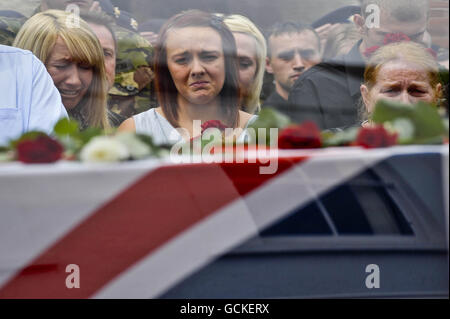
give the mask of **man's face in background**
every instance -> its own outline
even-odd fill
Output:
[[[321,59],[320,50],[320,42],[316,35],[311,30],[305,30],[299,33],[287,33],[276,36],[270,36],[268,45],[270,45],[271,53],[267,60],[266,68],[268,72],[274,75],[275,83],[277,92],[282,96],[287,96],[291,88],[300,75],[306,70],[319,63]]]

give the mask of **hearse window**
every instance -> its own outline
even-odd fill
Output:
[[[374,171],[370,170],[357,176],[341,186],[335,188],[323,195],[317,200],[295,210],[287,217],[263,231],[260,236],[267,237],[297,235],[333,235],[334,228],[336,235],[413,235],[413,230],[405,218],[392,194],[398,194],[387,190],[395,190],[395,186],[383,183]]]

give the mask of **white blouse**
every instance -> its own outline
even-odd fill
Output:
[[[154,142],[159,145],[164,144],[174,144],[180,142],[183,138],[179,132],[173,127],[167,119],[157,112],[155,108],[153,108],[147,111],[133,116],[134,120],[136,129],[136,133],[140,134],[144,134],[152,136]],[[245,128],[242,133],[239,137],[237,142],[244,142],[248,138],[248,134],[247,127],[257,119],[257,115],[253,115],[249,120]]]

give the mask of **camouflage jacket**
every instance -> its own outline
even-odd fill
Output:
[[[110,91],[110,97],[109,106],[112,111],[126,117],[129,117],[135,114],[143,112],[156,105],[155,98],[151,87],[151,83],[153,79],[153,72],[151,68],[151,61],[153,57],[153,49],[149,42],[137,33],[116,25],[114,29],[118,44],[115,84]]]
[[[0,44],[11,46],[14,40],[16,35],[26,20],[26,18],[20,18],[6,17],[0,16]]]

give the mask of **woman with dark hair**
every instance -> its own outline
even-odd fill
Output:
[[[196,10],[191,10],[176,15],[167,21],[160,32],[155,54],[155,84],[160,105],[159,107],[134,116],[123,123],[118,130],[134,132],[152,135],[156,143],[162,144],[179,142],[182,138],[195,137],[199,134],[194,128],[194,121],[201,121],[201,125],[207,121],[216,120],[222,122],[224,127],[245,129],[256,117],[239,110],[239,91],[237,61],[237,52],[234,38],[231,32],[219,17],[211,14]],[[183,136],[174,128],[182,128],[189,133],[189,137]],[[244,132],[239,138],[246,136]]]

